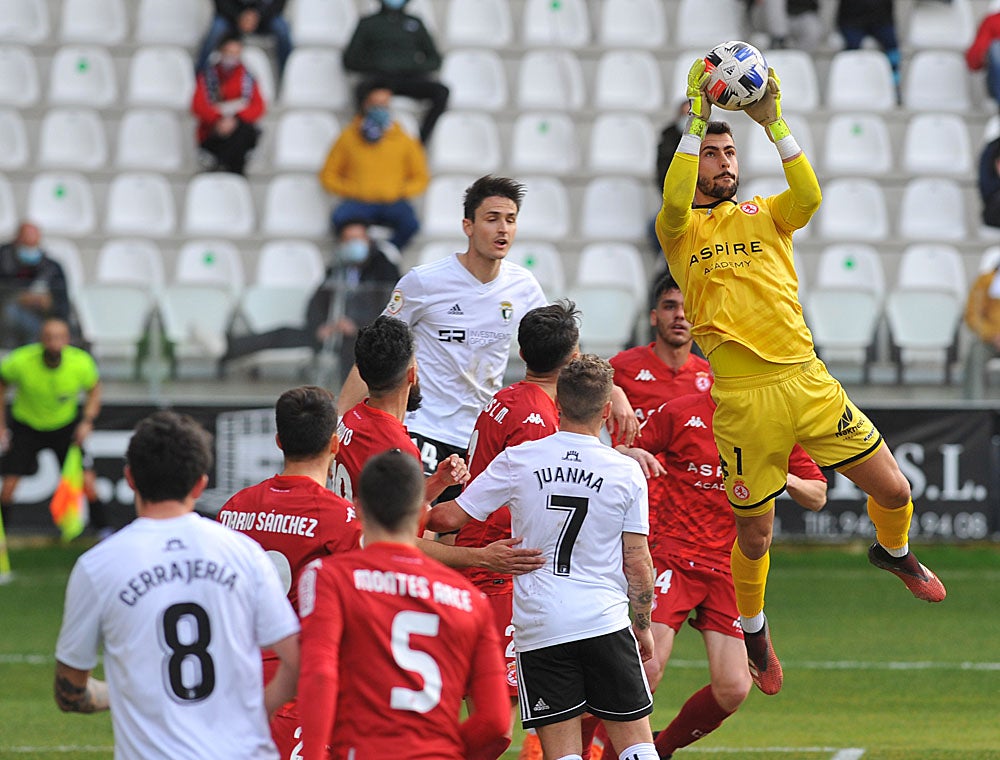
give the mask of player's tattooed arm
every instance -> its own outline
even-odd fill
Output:
[[[108,688],[106,682],[90,677],[90,671],[82,671],[57,662],[55,675],[54,690],[55,701],[62,711],[67,712],[91,713],[109,709]]]
[[[635,629],[646,630],[650,627],[653,596],[654,572],[653,565],[645,535],[625,532],[623,536],[623,568],[627,583],[628,593]]]

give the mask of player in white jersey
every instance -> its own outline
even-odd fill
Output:
[[[199,760],[205,757],[262,760],[278,760],[268,727],[268,715],[294,696],[299,670],[298,622],[271,561],[253,539],[193,513],[194,503],[206,486],[212,457],[210,435],[190,417],[159,411],[139,423],[126,451],[125,478],[136,493],[137,520],[79,557],[68,582],[63,622],[56,649],[55,701],[63,711],[88,713],[111,708],[116,760]],[[276,675],[264,689],[260,656],[261,647],[270,647],[281,659]],[[106,682],[90,676],[103,648]]]
[[[503,450],[456,500],[439,504],[429,515],[430,530],[451,530],[474,518],[482,521],[504,504],[510,507],[512,531],[543,552],[549,564],[514,581],[513,619],[522,725],[536,728],[546,757],[571,760],[581,755],[580,716],[587,711],[603,720],[614,745],[626,748],[620,755],[631,760],[657,760],[647,716],[652,712],[652,699],[640,662],[653,656],[653,640],[649,629],[653,587],[653,568],[646,538],[649,529],[647,487],[640,465],[599,442],[601,425],[610,416],[613,370],[608,361],[586,354],[565,366],[556,385],[561,430],[551,436]],[[635,619],[630,626],[629,603]]]

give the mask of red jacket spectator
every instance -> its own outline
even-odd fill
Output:
[[[266,108],[255,79],[241,61],[233,68],[227,68],[220,63],[208,66],[198,77],[191,110],[198,120],[197,137],[200,144],[210,136],[215,125],[225,114],[220,108],[220,104],[239,101],[243,103],[243,108],[229,115],[234,115],[243,122],[252,124],[264,115]]]

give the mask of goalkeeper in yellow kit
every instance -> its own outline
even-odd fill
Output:
[[[686,129],[665,179],[662,205],[655,228],[670,269],[682,290],[694,337],[705,352],[716,376],[712,393],[718,405],[714,418],[714,434],[720,454],[728,497],[736,515],[737,538],[732,551],[732,571],[751,675],[763,693],[776,694],[782,685],[781,666],[773,650],[763,608],[774,513],[774,499],[785,487],[789,452],[797,441],[821,466],[834,467],[868,493],[867,509],[877,533],[868,555],[872,564],[896,574],[917,598],[936,603],[945,597],[944,585],[909,552],[907,536],[913,509],[908,483],[871,420],[854,405],[817,356],[797,295],[798,284],[792,256],[792,233],[805,225],[821,204],[821,192],[814,171],[781,117],[779,82],[772,69],[764,98],[743,110],[766,131],[781,157],[789,189],[777,195],[738,202],[736,196],[739,180],[736,148],[728,124],[710,121],[704,60],[696,61],[689,72],[688,88],[691,110]]]

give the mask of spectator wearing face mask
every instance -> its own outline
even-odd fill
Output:
[[[70,309],[66,277],[60,264],[48,256],[40,246],[40,231],[35,225],[26,222],[21,224],[16,239],[0,247],[0,296],[2,329],[2,343],[5,348],[12,348],[35,341],[45,320],[50,317],[68,320]]]
[[[391,243],[402,251],[420,227],[411,200],[426,190],[429,178],[425,152],[420,142],[408,134],[393,120],[390,109],[392,91],[382,85],[370,89],[363,85],[358,92],[359,112],[336,139],[319,174],[320,182],[326,191],[343,199],[332,213],[332,227],[338,231],[349,221],[360,221],[367,225],[380,225],[392,229]]]
[[[235,33],[245,35],[267,35],[274,36],[278,67],[279,81],[293,48],[290,27],[283,14],[287,0],[214,0],[214,19],[202,43],[196,66],[196,73],[200,73],[208,62],[212,52],[216,50],[224,37]]]
[[[216,52],[216,58],[198,76],[191,109],[198,121],[197,139],[210,169],[244,174],[247,155],[256,145],[261,131],[256,123],[264,114],[266,108],[255,79],[242,63],[243,43],[238,35],[228,35],[222,39]]]

